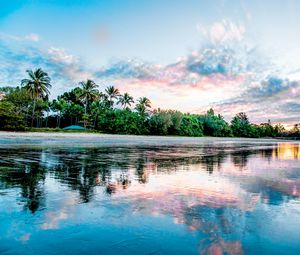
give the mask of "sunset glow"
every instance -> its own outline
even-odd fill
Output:
[[[300,104],[300,83],[299,60],[296,56],[300,55],[298,30],[300,19],[299,9],[300,3],[296,1],[264,1],[264,5],[257,1],[188,1],[143,1],[71,1],[67,0],[46,2],[28,0],[24,1],[3,1],[0,5],[0,86],[18,86],[26,69],[41,67],[53,77],[52,97],[77,86],[78,82],[88,78],[93,79],[103,90],[107,85],[112,85],[137,97],[142,95],[151,99],[153,106],[165,109],[171,108],[186,112],[201,113],[212,107],[229,121],[237,112],[245,111],[254,123],[267,122],[269,118],[273,123],[283,123],[287,128],[299,122]]]

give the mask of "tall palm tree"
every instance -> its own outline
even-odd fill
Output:
[[[87,114],[87,109],[90,102],[96,99],[99,92],[97,88],[99,86],[93,81],[88,79],[87,81],[83,81],[79,83],[82,89],[81,94],[80,92],[79,98],[84,102],[85,114]]]
[[[25,88],[26,89],[33,100],[33,107],[32,114],[31,127],[33,126],[33,122],[35,113],[36,101],[38,99],[43,99],[50,95],[50,91],[48,90],[52,87],[51,82],[51,80],[47,73],[45,72],[40,68],[39,68],[34,71],[30,70],[25,71],[28,73],[29,78],[21,80],[21,86]]]
[[[120,95],[120,93],[118,89],[113,86],[110,86],[106,88],[105,91],[108,97],[108,100],[111,108],[112,106],[113,108],[114,102],[113,100],[118,98]]]
[[[51,104],[51,109],[55,112],[57,112],[57,127],[60,128],[61,118],[63,114],[66,110],[68,105],[66,101],[63,98],[59,97],[58,96],[57,100],[53,100]]]
[[[123,109],[128,109],[128,106],[131,106],[132,103],[134,103],[133,97],[131,96],[126,92],[126,93],[123,94],[125,95],[120,95],[119,99],[118,104],[121,104],[123,107]]]
[[[142,97],[138,99],[138,103],[137,103],[135,108],[139,113],[140,115],[145,117],[146,114],[148,109],[146,108],[151,108],[151,104],[150,100],[146,97]]]

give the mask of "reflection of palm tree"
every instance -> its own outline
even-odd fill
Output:
[[[52,87],[50,81],[51,83],[51,80],[47,73],[45,72],[40,68],[34,71],[30,70],[27,70],[29,77],[28,79],[23,79],[21,82],[21,86],[25,88],[28,92],[33,100],[33,107],[32,114],[31,127],[33,126],[33,122],[35,113],[36,101],[38,99],[47,97],[50,93],[49,89]]]
[[[238,151],[240,152],[235,152],[231,154],[232,161],[235,166],[240,168],[240,170],[243,170],[247,165],[249,156],[254,152],[248,151]],[[256,154],[257,152],[257,151],[255,152]]]
[[[45,176],[43,172],[38,169],[31,169],[30,173],[25,175],[23,179],[21,184],[22,192],[22,196],[27,199],[27,202],[26,206],[32,213],[36,212],[39,208],[41,204],[41,202],[44,198],[44,192],[42,186],[44,182]]]
[[[144,160],[142,159],[138,159],[136,163],[136,173],[138,177],[138,181],[141,183],[145,183],[144,184],[148,182],[148,177],[146,173],[146,170],[144,164]]]
[[[94,193],[94,188],[97,186],[105,186],[109,182],[111,174],[110,165],[105,163],[102,161],[100,162],[94,159],[99,158],[99,153],[104,152],[100,149],[91,149],[85,153],[86,157],[83,159],[77,159],[81,155],[74,151],[70,151],[67,155],[64,151],[64,157],[59,157],[60,161],[60,164],[56,164],[54,169],[55,173],[55,178],[67,185],[73,189],[79,191],[80,199],[82,202],[87,203],[90,201]]]
[[[33,213],[35,213],[43,203],[45,194],[43,188],[45,178],[45,174],[44,170],[40,167],[39,163],[26,163],[26,165],[14,165],[8,164],[10,171],[4,172],[3,171],[0,177],[0,181],[4,183],[9,186],[17,186],[21,188],[21,194],[24,201],[24,208],[29,210]],[[31,155],[30,153],[27,153],[27,157]],[[15,171],[10,169],[12,168],[16,169]]]

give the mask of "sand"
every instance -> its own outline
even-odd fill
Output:
[[[183,137],[161,136],[144,136],[122,135],[88,133],[42,132],[10,132],[0,131],[0,146],[2,147],[10,145],[31,145],[54,146],[118,146],[123,145],[127,146],[132,145],[151,145],[155,146],[182,145],[191,145],[232,143],[261,144],[269,144],[281,142],[285,142],[283,140],[269,139],[236,138],[199,137]]]

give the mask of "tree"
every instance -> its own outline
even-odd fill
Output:
[[[183,136],[203,136],[203,126],[201,122],[199,122],[197,115],[184,114],[183,118],[182,119],[180,128],[180,132],[179,134]]]
[[[129,109],[128,106],[131,106],[132,103],[134,103],[133,97],[131,96],[126,92],[127,93],[123,93],[125,94],[119,96],[119,99],[118,104],[122,104],[120,105],[123,106],[123,109]]]
[[[251,131],[254,131],[252,127],[246,114],[247,113],[241,112],[237,114],[234,117],[231,122],[231,126],[233,133],[234,136],[241,137],[251,137],[253,136],[253,132]]]
[[[213,108],[209,109],[205,115],[201,115],[199,116],[199,120],[203,125],[203,129],[204,135],[211,136],[223,137],[226,136],[232,136],[232,132],[230,127],[229,125],[220,114],[216,115],[215,114]]]
[[[3,130],[24,130],[25,126],[24,115],[17,110],[15,105],[11,102],[5,101],[0,101],[0,129]]]
[[[52,104],[51,105],[51,109],[55,112],[57,112],[57,127],[60,127],[61,119],[62,115],[67,108],[67,104],[65,100],[61,98],[58,97],[58,100],[53,100]]]
[[[87,81],[83,81],[79,83],[82,88],[81,87],[82,91],[80,93],[79,98],[83,101],[85,110],[85,114],[87,114],[88,107],[90,102],[96,99],[99,93],[98,88],[97,90],[98,85],[93,81],[88,79]]]
[[[105,89],[105,90],[108,100],[110,108],[111,107],[113,107],[114,103],[114,99],[118,99],[118,98],[120,95],[120,93],[118,89],[113,86],[110,86]]]
[[[138,103],[137,103],[135,108],[140,115],[145,118],[147,116],[149,108],[151,108],[151,104],[150,100],[146,97],[142,97],[138,99]]]
[[[171,114],[167,111],[162,110],[158,109],[157,111],[154,111],[150,119],[149,120],[149,124],[151,133],[157,135],[167,135],[168,133],[169,128],[172,126],[172,118]]]
[[[51,82],[51,80],[47,73],[45,72],[40,68],[39,68],[34,71],[30,70],[25,71],[28,73],[29,78],[27,79],[23,79],[21,82],[21,86],[25,88],[26,89],[33,100],[33,108],[32,113],[31,128],[33,125],[34,118],[35,112],[36,100],[38,99],[42,99],[50,95],[50,91],[48,90],[52,87]]]

